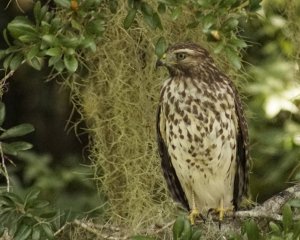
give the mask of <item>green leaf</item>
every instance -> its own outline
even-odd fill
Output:
[[[6,229],[3,225],[0,225],[0,237],[3,237],[3,235]]]
[[[167,48],[167,44],[165,39],[164,37],[160,37],[157,42],[155,46],[155,53],[160,59],[165,52]]]
[[[25,17],[21,16],[17,17],[12,21],[8,24],[7,28],[12,36],[16,39],[21,36],[24,35],[36,35],[37,33],[35,26],[32,23],[32,22]]]
[[[40,201],[34,205],[34,208],[44,208],[48,206],[49,206],[49,202],[45,201]],[[56,215],[56,212],[55,213]]]
[[[32,237],[31,235],[32,239],[33,240],[40,240],[40,229],[36,227],[34,229],[33,227]]]
[[[201,30],[205,33],[208,33],[209,32],[211,27],[215,24],[216,18],[213,14],[209,14],[205,16],[201,19],[201,21],[203,25],[203,30]]]
[[[261,0],[250,0],[249,2],[249,6],[248,6],[250,11],[254,11],[258,10],[261,6],[260,7]]]
[[[48,44],[50,46],[52,46],[56,44],[57,42],[57,40],[55,36],[50,34],[47,34],[42,36],[42,40]]]
[[[35,4],[33,9],[34,17],[36,21],[36,22],[40,22],[41,18],[40,19],[41,13],[41,2],[39,1],[38,0]]]
[[[60,39],[60,45],[62,45],[67,48],[72,48],[76,49],[81,43],[81,41],[79,37],[64,37]]]
[[[5,204],[5,207],[14,207],[16,202],[20,202],[18,201],[13,201],[15,200],[11,197],[11,193],[10,192],[6,192],[0,195],[0,201],[2,208]],[[2,144],[3,146],[3,143]]]
[[[162,24],[159,16],[157,13],[154,13],[153,16],[154,25],[156,25],[159,29],[163,30]]]
[[[33,68],[37,70],[41,70],[43,61],[42,62],[42,58],[34,57],[32,59],[28,60],[29,65],[33,67]]]
[[[141,7],[141,12],[145,15],[147,15],[152,16],[154,12],[151,6],[147,3],[146,2],[142,2]]]
[[[288,203],[291,207],[300,208],[300,199],[293,199],[289,201],[288,202]],[[0,125],[1,127],[1,123]]]
[[[17,156],[18,153],[14,147],[9,144],[3,142],[1,143],[2,149],[4,154],[8,155]]]
[[[26,43],[32,43],[36,41],[38,39],[37,36],[29,35],[21,35],[23,36],[19,36],[18,38],[21,42]]]
[[[185,217],[183,216],[178,216],[173,226],[173,240],[179,240],[184,228],[185,221]]]
[[[191,238],[192,234],[192,230],[191,225],[188,219],[185,218],[184,221],[184,227],[182,232],[181,239],[188,240]]]
[[[32,57],[36,57],[40,50],[40,46],[38,45],[34,45],[26,54],[26,59],[30,61],[34,58]]]
[[[117,11],[118,5],[118,1],[114,0],[110,0],[109,3],[109,7],[111,12],[115,14]]]
[[[240,69],[241,67],[241,60],[237,53],[230,48],[225,48],[225,51],[228,59],[231,63],[236,69]]]
[[[82,27],[83,27],[79,22],[74,19],[71,19],[71,24],[72,28],[73,28],[79,31],[82,31]],[[84,3],[87,2],[86,0]]]
[[[104,27],[105,21],[102,19],[96,19],[92,21],[87,24],[86,29],[88,33],[92,34],[96,34],[97,36],[101,36],[102,34],[105,30],[105,25]]]
[[[224,22],[222,30],[225,32],[227,32],[233,30],[237,27],[239,23],[238,19],[237,19],[233,17],[231,18],[230,18]]]
[[[225,46],[223,42],[219,42],[221,43],[218,43],[214,49],[214,53],[217,54],[218,54],[223,50]]]
[[[85,10],[87,10],[94,7],[98,5],[102,0],[86,0],[82,2],[80,7]]]
[[[95,41],[91,38],[85,38],[81,43],[82,47],[84,48],[88,48],[93,52],[95,52],[97,47]]]
[[[70,8],[71,4],[70,5],[70,0],[54,0],[55,4],[58,6],[65,8]]]
[[[171,18],[174,20],[178,19],[178,17],[182,14],[182,10],[181,7],[178,7],[174,8],[171,14]]]
[[[271,221],[272,222],[269,222],[270,229],[275,233],[278,234],[280,234],[282,231],[280,227],[280,226],[275,223]]]
[[[64,63],[60,58],[54,65],[54,69],[59,72],[62,72],[63,71],[65,67]]]
[[[40,190],[36,189],[31,190],[29,193],[26,194],[26,201],[29,202],[27,201],[32,201],[37,199],[40,193]]]
[[[48,62],[48,66],[50,67],[54,65],[59,61],[61,60],[61,56],[56,56],[58,57],[50,57]]]
[[[294,223],[294,230],[293,228],[294,232],[293,230],[294,234],[294,239],[297,239],[297,236],[299,239],[300,235],[300,220]]]
[[[16,233],[14,235],[14,240],[24,240],[28,239],[28,238],[31,234],[32,229],[31,228],[31,227],[25,224],[20,225],[22,226],[16,226],[18,227]]]
[[[206,8],[207,8],[211,7],[211,3],[212,5],[211,1],[207,0],[201,0],[203,1],[198,1],[198,3],[201,7]]]
[[[50,30],[50,32],[55,32],[60,31],[61,28],[63,24],[61,18],[57,17],[56,17],[52,19],[50,25],[51,25]],[[71,22],[72,27],[74,27],[72,23],[72,19]],[[80,29],[79,29],[80,31],[82,30]]]
[[[9,42],[8,37],[7,31],[6,27],[3,31],[3,37],[5,41],[5,43],[9,46],[13,45]]]
[[[30,124],[25,123],[13,127],[3,132],[0,136],[0,140],[6,139],[8,138],[17,137],[25,135],[34,131],[34,127]]]
[[[17,54],[11,59],[13,60],[11,60],[9,65],[10,69],[14,71],[15,70],[19,67],[22,62],[24,57],[23,56],[22,54]]]
[[[54,234],[52,230],[48,224],[44,223],[40,225],[42,226],[42,228],[46,235],[49,239],[54,239]]]
[[[141,9],[141,7],[142,1],[140,0],[134,0],[131,2],[133,3],[129,5],[133,6],[131,7],[137,9]],[[129,0],[128,2],[130,2]]]
[[[285,204],[282,210],[283,220],[282,219],[284,231],[287,232],[288,232],[290,228],[291,229],[293,223],[293,219],[291,207],[287,204]]]
[[[4,60],[3,65],[4,69],[8,69],[9,66],[11,61],[14,56],[14,54],[11,54],[7,56]]]
[[[66,48],[65,54],[68,55],[74,55],[76,53],[74,49],[72,48],[68,48],[67,50]]]
[[[257,225],[254,220],[250,220],[245,223],[245,229],[248,239],[249,240],[259,240],[260,238],[259,230]]]
[[[166,11],[166,5],[163,3],[159,3],[158,8],[157,9],[160,14],[164,14]]]
[[[46,5],[42,6],[40,13],[40,17],[39,22],[43,23],[41,22],[45,22],[43,21],[45,17],[48,12],[48,7],[49,6]]]
[[[148,26],[152,28],[153,30],[156,29],[157,25],[155,24],[157,24],[153,17],[153,16],[148,15],[144,15],[144,20]]]
[[[199,230],[195,230],[197,231],[193,232],[191,240],[200,240],[201,238],[201,231]]]
[[[55,210],[51,211],[43,212],[40,216],[41,218],[50,219],[56,216],[57,215],[57,211],[53,211]],[[45,205],[45,202],[44,203]]]
[[[0,50],[0,60],[1,60],[8,54],[6,50]]]
[[[5,108],[5,104],[2,102],[0,102],[0,125],[1,127],[5,119],[5,115],[6,111]]]
[[[125,29],[128,29],[132,24],[135,18],[137,10],[135,9],[130,9],[128,12],[128,13],[124,20],[124,24],[123,24]]]
[[[77,70],[78,66],[78,62],[74,55],[65,55],[64,57],[64,61],[65,67],[66,67],[68,71],[73,72],[75,72]]]
[[[33,146],[33,145],[27,142],[19,141],[17,142],[15,142],[9,143],[10,146],[14,148],[17,152],[22,151],[28,150],[32,148]]]
[[[59,56],[60,56],[62,51],[61,52],[61,48],[57,47],[53,47],[55,48],[49,48],[45,53],[46,55],[54,57]]]
[[[220,6],[225,7],[229,7],[233,6],[236,2],[238,0],[224,0],[220,2]]]
[[[247,46],[246,42],[244,40],[240,39],[231,39],[229,43],[238,48],[246,48]]]

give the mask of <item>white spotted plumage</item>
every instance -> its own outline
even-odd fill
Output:
[[[228,110],[223,109],[217,104],[215,112],[208,106],[207,107],[196,105],[195,102],[204,102],[208,101],[214,104],[213,100],[195,88],[191,82],[191,79],[185,79],[186,88],[184,89],[184,83],[180,79],[174,78],[167,80],[162,90],[162,111],[161,132],[165,132],[164,137],[172,163],[185,193],[190,206],[192,205],[192,191],[194,191],[196,207],[200,210],[204,212],[209,209],[218,207],[222,198],[224,201],[224,207],[232,208],[234,172],[236,168],[236,138],[221,140],[222,136],[229,136],[231,130],[234,136],[237,131],[236,127],[237,123],[236,115],[230,111],[234,105],[234,101],[233,97],[229,95],[228,99],[224,99],[223,102],[228,108]],[[220,123],[214,119],[216,119],[215,113],[219,111],[221,120],[226,118],[225,113],[229,114],[230,119],[225,120],[231,123],[228,128],[223,130],[224,134],[218,136],[218,132],[223,129]],[[179,113],[176,112],[175,105],[169,101],[174,95],[174,102],[178,101],[180,105],[179,109],[184,109],[184,116],[187,115],[192,124],[187,124]],[[206,111],[207,115],[200,119],[198,115],[192,112],[194,106],[197,108],[197,113]],[[168,104],[170,108],[168,112],[168,116],[164,116],[165,112],[164,103]],[[195,141],[195,136],[202,139],[202,143]],[[191,134],[192,139],[189,142],[187,131]],[[174,114],[174,120],[169,119],[170,114]],[[187,104],[188,99],[192,99],[192,102]],[[212,131],[206,132],[205,127]],[[185,91],[185,96],[179,93]],[[210,153],[206,153],[207,149],[210,149]],[[201,137],[201,133],[206,134]],[[177,124],[174,123],[177,118]],[[212,123],[212,129],[209,128]],[[174,94],[168,95],[169,92]],[[208,118],[208,122],[204,121]],[[200,111],[199,107],[203,108]],[[173,135],[169,132],[173,132]]]
[[[218,70],[205,50],[195,45],[186,44],[183,46],[179,45],[169,49],[171,65],[166,64],[171,76],[164,84],[161,91],[160,104],[158,114],[157,125],[160,154],[162,158],[162,165],[169,189],[174,197],[190,209],[196,207],[202,214],[211,209],[219,208],[221,200],[224,208],[228,209],[239,206],[242,196],[246,194],[248,181],[247,127],[236,91],[229,79]],[[176,62],[175,55],[182,52],[191,56],[189,60]]]

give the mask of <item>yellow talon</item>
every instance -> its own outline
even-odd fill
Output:
[[[192,208],[191,212],[189,216],[189,219],[191,223],[191,225],[194,225],[195,223],[195,219],[199,216],[200,212],[199,211],[196,207],[195,200],[194,192],[192,192]]]
[[[223,199],[221,199],[220,202],[220,207],[215,209],[215,212],[219,214],[219,221],[223,221],[225,213],[228,212],[233,211],[233,207],[228,208],[224,208]]]
[[[200,213],[198,209],[194,208],[195,209],[192,209],[191,213],[189,215],[189,219],[191,223],[191,225],[194,225],[195,224],[195,220],[199,215]]]

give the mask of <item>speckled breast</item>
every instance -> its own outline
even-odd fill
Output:
[[[236,152],[237,116],[235,111],[233,94],[231,89],[227,85],[222,82],[207,82],[185,77],[176,77],[166,81],[162,89],[161,95],[162,113],[165,119],[164,126],[161,126],[161,132],[165,133],[164,137],[172,163],[181,184],[186,194],[188,201],[191,207],[191,201],[192,192],[194,192],[196,204],[199,209],[217,207],[221,198],[224,198],[224,205],[231,206],[233,191],[234,174],[236,166]]]

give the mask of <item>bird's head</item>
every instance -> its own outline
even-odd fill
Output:
[[[165,66],[169,71],[171,75],[189,75],[198,74],[202,71],[206,71],[205,67],[209,65],[214,64],[212,59],[207,51],[203,48],[196,44],[192,43],[180,43],[169,47],[161,58],[157,61],[156,65],[157,67],[161,66]]]

